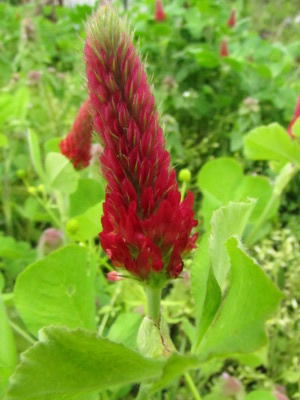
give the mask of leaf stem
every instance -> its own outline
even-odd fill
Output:
[[[136,398],[136,400],[148,400],[149,398],[149,392],[148,394],[149,385],[145,383],[141,383],[139,389],[138,394]]]
[[[184,199],[184,198],[186,191],[187,186],[186,182],[183,182],[181,188],[180,193],[181,191],[181,201],[185,200]]]
[[[10,319],[9,323],[13,330],[16,332],[31,344],[35,344],[37,342],[34,339],[21,328],[13,322]]]
[[[104,330],[107,322],[110,315],[111,311],[110,311],[106,313],[102,319],[101,323],[99,327],[97,335],[98,337],[102,336]],[[109,306],[110,304],[110,309],[112,309],[117,298],[120,293],[121,290],[120,285],[118,285],[113,296],[112,296]]]
[[[149,317],[158,325],[160,316],[160,312],[161,292],[161,288],[148,287],[144,290],[146,291],[147,301],[147,312]]]
[[[192,393],[195,400],[201,400],[201,397],[197,389],[191,376],[187,371],[184,375],[186,382],[191,392]]]

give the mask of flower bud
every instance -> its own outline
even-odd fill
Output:
[[[42,72],[40,71],[35,71],[33,70],[29,72],[27,78],[28,76],[28,81],[29,85],[34,86],[38,85],[41,80],[42,74]]]
[[[64,243],[64,237],[62,231],[59,230],[54,228],[47,228],[43,233],[40,238],[38,245],[38,253],[40,257],[42,257],[48,254],[62,246]]]
[[[31,186],[29,186],[27,190],[29,194],[33,195],[37,195],[36,194],[37,191],[35,187]]]
[[[222,377],[223,379],[223,383],[222,390],[224,395],[229,397],[231,396],[235,396],[241,392],[243,388],[242,383],[236,378],[232,376],[227,373],[223,373]]]
[[[108,281],[114,281],[112,282],[123,280],[123,279],[119,274],[117,271],[112,271],[108,272],[106,276]]]
[[[286,393],[286,389],[285,387],[280,385],[276,385],[275,390],[274,388],[273,394],[276,398],[278,400],[289,400]]]
[[[184,182],[190,182],[191,180],[191,173],[189,169],[185,168],[179,171],[179,173],[178,177],[179,181]]]
[[[43,184],[39,184],[37,187],[37,191],[40,193],[44,193],[45,191],[45,186]]]
[[[26,173],[24,169],[19,169],[16,174],[19,179],[24,179],[26,175]]]
[[[79,224],[77,220],[76,219],[72,219],[68,221],[66,226],[66,230],[68,234],[73,235],[77,233],[79,229]]]

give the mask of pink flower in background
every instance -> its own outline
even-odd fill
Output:
[[[236,23],[236,10],[232,10],[231,14],[227,22],[227,26],[230,27],[235,27]]]
[[[74,167],[78,169],[88,167],[91,156],[91,148],[93,128],[93,118],[90,111],[90,103],[88,98],[83,104],[80,109],[76,117],[72,127],[65,139],[60,142],[60,148],[62,153],[73,163]]]
[[[155,21],[157,22],[161,22],[166,20],[166,15],[164,11],[163,6],[162,0],[156,0],[155,3]]]
[[[39,256],[40,257],[42,257],[48,254],[62,246],[64,243],[64,236],[62,231],[55,228],[47,228],[42,234],[39,240],[38,246],[37,248]]]
[[[294,112],[294,116],[288,127],[287,131],[290,137],[293,138],[294,138],[294,136],[292,132],[292,128],[296,121],[300,116],[300,95],[298,98],[296,107]]]
[[[103,248],[116,267],[124,268],[136,277],[149,283],[175,278],[181,273],[183,266],[182,255],[194,248],[197,234],[191,235],[192,228],[197,225],[193,210],[193,195],[190,191],[182,203],[176,179],[176,174],[170,163],[170,155],[165,148],[166,142],[161,129],[153,95],[150,90],[140,58],[132,43],[132,37],[126,24],[110,6],[103,5],[90,20],[85,48],[85,59],[89,93],[94,116],[94,127],[100,138],[103,146],[101,161],[102,172],[107,181],[106,196],[103,207],[102,230],[99,236]]]
[[[222,39],[220,47],[220,49],[219,53],[220,57],[225,57],[229,56],[229,51],[226,39]]]

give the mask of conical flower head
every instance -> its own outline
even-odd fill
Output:
[[[220,47],[220,49],[219,53],[220,57],[227,57],[229,56],[229,52],[228,45],[226,39],[222,39]]]
[[[236,23],[236,10],[232,10],[231,14],[227,22],[227,26],[229,27],[233,27],[231,28],[235,27]]]
[[[79,169],[88,166],[91,156],[92,135],[93,131],[93,118],[90,111],[90,102],[88,98],[83,104],[80,109],[76,117],[72,127],[65,139],[60,142],[60,148],[62,153],[73,163],[74,167]]]
[[[155,21],[157,22],[161,22],[166,20],[166,14],[164,10],[162,0],[156,0],[155,3]]]
[[[99,8],[89,22],[85,52],[86,68],[90,97],[94,118],[94,127],[100,138],[104,149],[101,158],[102,173],[107,180],[106,196],[103,208],[102,226],[103,230],[99,235],[102,246],[116,267],[124,268],[141,280],[151,284],[162,284],[166,279],[179,276],[183,266],[182,254],[194,248],[197,235],[191,236],[191,229],[197,225],[192,208],[193,204],[193,195],[189,192],[185,200],[181,202],[175,172],[170,165],[170,156],[165,147],[165,142],[154,100],[139,56],[132,43],[132,38],[126,23],[119,18],[115,10],[106,5]]]

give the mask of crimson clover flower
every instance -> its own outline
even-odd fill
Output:
[[[295,109],[293,118],[288,127],[287,131],[290,137],[294,139],[295,138],[292,132],[293,125],[294,125],[296,121],[300,116],[300,97],[299,95],[297,102],[296,108]]]
[[[232,10],[231,14],[227,22],[227,26],[229,27],[233,27],[231,28],[235,27],[236,23],[236,10]]]
[[[228,45],[226,39],[222,39],[220,47],[220,49],[219,53],[220,57],[227,57],[229,56],[229,52]]]
[[[93,118],[90,111],[90,103],[88,98],[82,105],[76,117],[72,127],[65,139],[60,142],[60,148],[62,153],[73,163],[74,167],[79,169],[88,166],[91,156],[92,135],[93,131]]]
[[[157,22],[161,22],[166,20],[166,14],[164,10],[162,0],[156,0],[155,3],[155,21]]]
[[[91,105],[94,117],[94,128],[100,138],[103,148],[103,152],[100,157],[102,172],[107,181],[105,202],[103,206],[102,231],[99,235],[101,244],[115,267],[124,268],[140,280],[148,284],[162,286],[167,279],[178,277],[183,268],[182,255],[194,248],[197,234],[191,235],[192,228],[197,225],[192,208],[194,199],[190,191],[182,203],[175,171],[170,165],[170,155],[165,148],[166,142],[159,124],[159,118],[154,99],[147,81],[147,77],[138,54],[132,43],[132,37],[125,20],[120,20],[115,10],[107,4],[99,8],[96,14],[92,16],[89,22],[85,50],[86,71]]]

